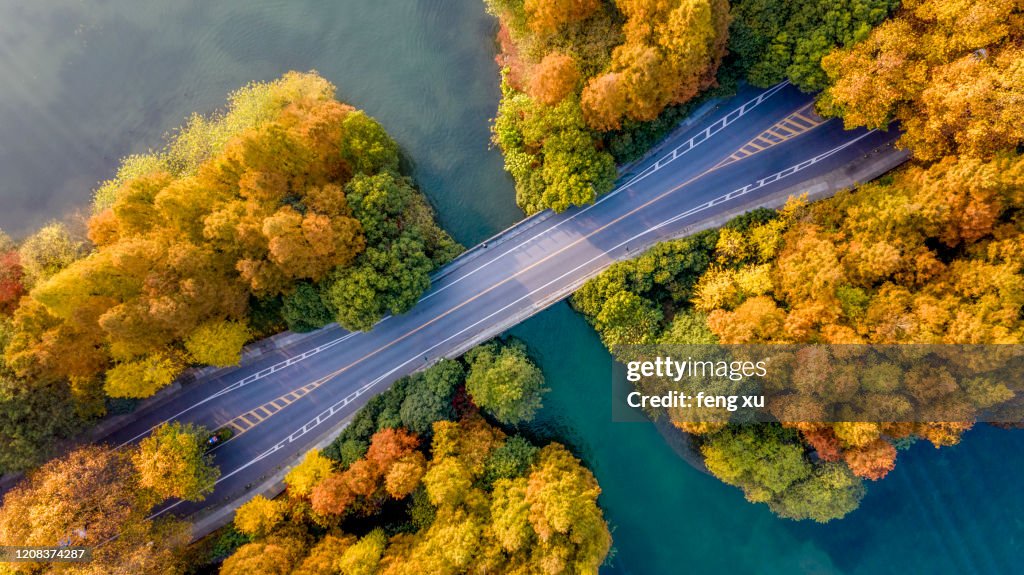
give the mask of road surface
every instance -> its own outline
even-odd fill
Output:
[[[184,387],[182,392],[104,440],[118,446],[137,441],[156,425],[168,420],[196,423],[212,429],[229,425],[237,434],[213,451],[222,474],[214,493],[202,504],[169,502],[157,511],[185,515],[238,498],[317,443],[330,429],[396,380],[443,357],[451,357],[561,300],[612,263],[656,241],[679,236],[703,222],[750,202],[835,170],[877,148],[890,145],[897,134],[862,130],[844,131],[839,120],[823,121],[813,113],[812,97],[784,84],[767,90],[746,89],[661,148],[661,152],[621,179],[619,187],[590,206],[536,216],[479,246],[438,273],[432,287],[408,314],[383,319],[371,332],[351,333],[337,327],[326,328],[291,348],[269,353],[254,363]]]

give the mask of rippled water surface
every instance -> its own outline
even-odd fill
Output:
[[[339,87],[339,96],[378,118],[407,152],[414,165],[414,175],[439,210],[443,223],[463,242],[474,242],[520,218],[497,150],[489,150],[489,125],[498,95],[498,70],[493,61],[492,21],[484,13],[479,0],[281,0],[211,1],[191,0],[0,0],[0,228],[21,235],[48,218],[61,216],[85,204],[96,182],[109,176],[121,156],[159,145],[161,134],[179,125],[191,111],[209,111],[223,104],[226,93],[250,81],[273,79],[289,69],[316,69]]]
[[[109,176],[119,157],[158,145],[162,133],[178,125],[191,111],[210,111],[222,103],[227,92],[251,80],[269,80],[290,69],[316,69],[338,86],[341,97],[378,118],[408,153],[416,179],[437,208],[443,224],[463,243],[472,244],[521,218],[498,152],[488,149],[489,120],[496,108],[498,71],[493,62],[493,23],[483,12],[481,0],[232,0],[0,0],[0,226],[16,234],[86,204],[94,183]],[[1024,554],[1024,501],[1018,485],[1024,468],[1024,433],[982,429],[970,432],[960,446],[939,450],[921,444],[902,454],[896,471],[872,486],[862,508],[847,519],[824,526],[777,520],[764,507],[747,504],[739,492],[685,465],[650,425],[611,422],[610,358],[586,323],[562,304],[513,330],[539,353],[552,390],[533,431],[565,439],[591,464],[604,490],[601,501],[614,528],[616,554],[608,571],[621,574],[702,573],[748,574],[1015,573]]]

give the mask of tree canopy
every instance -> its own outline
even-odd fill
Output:
[[[465,573],[496,570],[541,573],[595,573],[610,549],[611,537],[596,500],[601,491],[592,475],[566,448],[554,443],[538,449],[519,436],[509,437],[470,412],[458,421],[435,421],[430,442],[421,442],[417,436],[401,428],[387,428],[374,434],[364,455],[347,465],[307,482],[314,455],[290,474],[288,496],[273,502],[257,497],[237,511],[236,527],[256,537],[222,564],[221,574],[241,573],[259,568],[263,573],[364,573],[368,574],[428,572]],[[387,530],[375,526],[359,538],[341,531],[354,518],[371,527],[386,516],[390,524]],[[296,489],[292,481],[299,477],[312,490]]]
[[[683,103],[693,98],[701,90],[715,84],[715,74],[725,52],[729,14],[726,0],[681,0],[665,2],[655,2],[648,0],[617,0],[615,4],[626,18],[623,28],[625,42],[614,49],[608,69],[591,79],[582,93],[581,99],[588,126],[603,131],[621,128],[622,118],[644,121],[654,120],[668,105]]]
[[[0,546],[52,546],[59,542],[93,548],[93,559],[90,563],[63,565],[61,572],[88,575],[106,573],[182,573],[184,569],[183,552],[190,539],[189,526],[174,518],[149,519],[150,509],[163,498],[145,485],[142,476],[134,469],[131,451],[116,451],[103,447],[90,446],[78,449],[61,458],[52,460],[30,474],[5,496],[0,512]],[[30,563],[23,566],[30,574],[52,572],[46,563]]]
[[[530,420],[541,406],[541,398],[545,390],[543,373],[529,358],[523,345],[517,342],[503,346],[488,344],[475,348],[466,355],[469,370],[466,380],[466,390],[475,403],[502,423],[514,424]]]
[[[206,450],[206,440],[209,434],[205,429],[188,424],[173,422],[158,427],[140,442],[138,450],[131,456],[138,475],[141,486],[152,490],[162,498],[176,498],[198,502],[211,493],[220,474]]]
[[[838,47],[850,47],[865,39],[874,27],[881,23],[900,3],[895,0],[736,0],[731,3],[732,22],[729,31],[730,64],[754,85],[768,87],[786,79],[805,91],[817,91],[827,86],[829,81],[821,65],[822,58]]]
[[[528,214],[548,208],[558,211],[593,202],[600,195],[610,191],[617,174],[614,160],[605,141],[610,132],[624,127],[624,123],[655,120],[670,106],[690,101],[703,89],[715,85],[715,74],[724,53],[729,15],[725,0],[674,0],[669,2],[580,0],[532,1],[487,0],[488,9],[499,19],[502,54],[497,58],[503,64],[503,96],[493,128],[494,141],[505,153],[505,168],[516,180],[517,202]],[[647,127],[638,127],[638,134],[647,132]]]
[[[1007,0],[982,4],[961,1],[929,0],[908,0],[893,18],[874,29],[865,41],[832,53],[821,62],[830,81],[819,106],[825,112],[842,117],[847,127],[864,126],[881,129],[897,121],[903,131],[900,142],[922,160],[937,160],[949,154],[986,158],[1019,145],[1024,139],[1024,129],[1017,119],[1024,110],[1020,95],[1024,89],[1024,33],[1021,26],[1024,10],[1019,3]]]

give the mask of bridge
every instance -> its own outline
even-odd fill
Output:
[[[652,244],[725,223],[729,218],[759,206],[780,207],[789,195],[804,192],[820,198],[858,181],[866,181],[896,166],[906,157],[890,147],[897,134],[863,130],[845,131],[838,120],[825,120],[814,114],[812,97],[784,83],[767,90],[745,89],[733,98],[722,101],[670,137],[650,158],[622,177],[617,188],[591,205],[556,214],[546,211],[530,217],[461,255],[434,275],[432,286],[408,314],[383,318],[371,331],[351,333],[332,325],[234,369],[220,371],[182,387],[173,396],[140,412],[132,421],[103,439],[117,446],[136,442],[162,422],[176,420],[216,428],[229,426],[236,434],[212,451],[222,474],[212,495],[203,503],[168,502],[155,512],[193,516],[198,537],[231,520],[232,508],[257,493],[273,494],[287,469],[311,448],[325,445],[366,402],[398,379],[444,358],[454,357],[560,301],[617,260],[637,254]]]

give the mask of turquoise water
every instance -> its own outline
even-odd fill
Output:
[[[108,176],[121,155],[159,145],[160,137],[193,110],[208,111],[221,104],[226,93],[247,81],[271,79],[290,69],[316,69],[338,86],[340,97],[376,116],[404,148],[417,181],[437,208],[443,224],[463,243],[472,244],[521,218],[497,151],[488,149],[488,121],[496,109],[498,72],[493,60],[493,22],[484,14],[481,0],[270,1],[0,0],[0,227],[18,233],[86,204],[94,183]],[[872,485],[861,509],[845,520],[822,526],[775,519],[764,507],[746,504],[739,491],[693,469],[675,454],[651,425],[611,421],[610,358],[586,323],[562,303],[512,331],[538,352],[552,389],[533,430],[561,438],[588,461],[604,489],[601,501],[614,528],[616,555],[608,572],[628,574],[681,573],[847,574],[904,573],[1013,573],[1024,550],[1024,503],[1017,486],[1024,467],[1024,433],[982,429],[970,432],[960,446],[939,450],[921,444],[902,454],[897,468],[886,480]]]
[[[678,573],[781,574],[800,573],[866,575],[886,573],[970,574],[1018,573],[1024,552],[1024,499],[1019,495],[1020,475],[1024,467],[1024,433],[983,427],[968,433],[960,445],[939,450],[922,443],[901,454],[896,469],[880,482],[870,484],[863,506],[843,520],[821,525],[776,519],[764,506],[747,504],[740,492],[689,466],[669,448],[652,424],[612,422],[611,359],[592,329],[565,304],[560,304],[511,331],[526,341],[540,361],[552,389],[532,429],[539,434],[564,438],[592,467],[603,489],[601,502],[612,525],[616,552],[609,573],[636,574]]]

